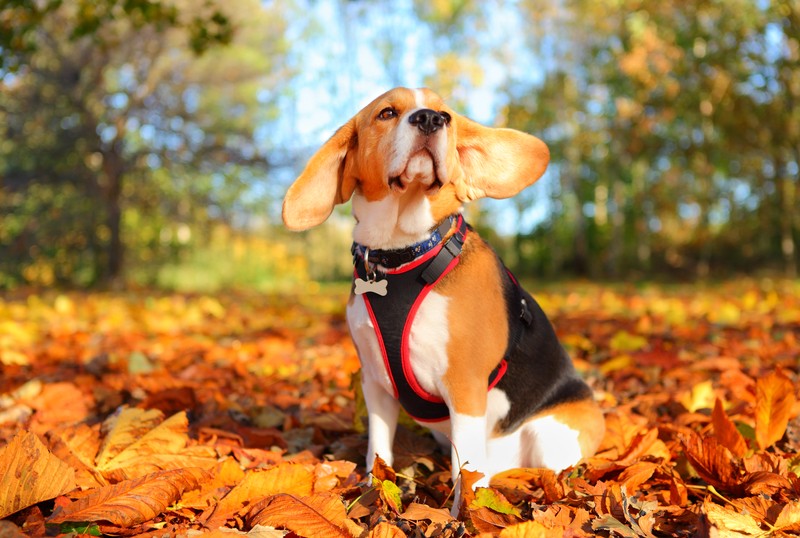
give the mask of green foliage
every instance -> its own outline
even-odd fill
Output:
[[[153,263],[171,261],[185,246],[159,240],[175,226],[203,227],[216,220],[228,221],[264,201],[248,191],[265,170],[267,145],[255,135],[256,127],[263,130],[272,114],[270,101],[263,96],[265,80],[277,68],[282,52],[282,19],[253,0],[242,0],[236,3],[206,2],[201,7],[146,0],[112,0],[66,3],[55,0],[44,2],[10,2],[1,15],[0,68],[0,196],[0,287],[29,283],[40,285],[87,285],[120,280],[127,261],[143,258]]]

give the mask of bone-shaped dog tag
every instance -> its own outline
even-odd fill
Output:
[[[355,285],[354,294],[361,295],[370,292],[382,296],[386,296],[388,292],[387,291],[388,280],[370,280],[366,281],[360,278],[355,278]]]

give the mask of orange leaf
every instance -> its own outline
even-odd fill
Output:
[[[396,474],[394,470],[389,466],[386,463],[380,456],[376,456],[371,473],[377,479],[381,481],[388,480],[392,482],[396,482]]]
[[[313,482],[313,471],[303,464],[283,463],[270,469],[262,471],[252,471],[245,474],[244,479],[233,488],[217,505],[206,521],[206,525],[211,528],[222,525],[230,517],[235,514],[245,506],[253,502],[278,493],[287,493],[301,495],[308,495],[312,492]]]
[[[758,379],[756,383],[756,440],[759,447],[763,450],[780,440],[784,433],[792,413],[795,400],[794,387],[790,379],[781,370],[775,370],[765,377]]]
[[[740,469],[734,465],[730,451],[718,443],[714,437],[701,437],[695,433],[680,436],[687,458],[702,479],[718,488],[734,492],[740,491],[742,473]]]
[[[446,523],[454,520],[449,511],[445,509],[438,508],[434,508],[425,504],[415,503],[411,503],[400,516],[403,519],[412,521],[429,520],[433,523]]]
[[[747,445],[745,440],[734,424],[727,415],[723,409],[721,401],[717,397],[712,413],[712,421],[715,435],[720,444],[730,450],[733,455],[740,458],[747,452]]]
[[[640,461],[625,469],[619,476],[618,481],[626,487],[627,491],[633,492],[638,490],[642,483],[648,480],[655,472],[659,465],[652,462]]]
[[[39,502],[53,498],[70,491],[75,488],[74,470],[67,464],[49,452],[36,435],[29,432],[20,432],[4,447],[0,450],[0,519]]]
[[[58,506],[48,520],[49,523],[100,521],[123,527],[128,527],[140,524],[157,516],[178,500],[184,492],[198,487],[201,482],[208,479],[208,474],[199,468],[161,471],[135,479],[93,490],[86,496],[65,506]]]
[[[277,527],[285,528],[303,536],[332,536],[350,537],[350,533],[346,529],[346,509],[339,495],[328,493],[317,494],[312,496],[296,496],[283,493],[272,496],[254,505],[250,511],[248,518],[250,525],[262,524]]]
[[[405,538],[406,534],[397,527],[392,525],[386,521],[380,523],[369,532],[368,538]]]

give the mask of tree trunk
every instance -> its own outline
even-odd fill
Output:
[[[119,152],[119,144],[115,143],[109,151],[103,153],[103,191],[106,210],[106,222],[109,232],[109,241],[107,251],[107,266],[104,280],[112,287],[122,286],[124,251],[121,228],[122,222],[122,214],[121,201],[124,167],[122,158]]]
[[[782,166],[779,170],[780,178],[778,181],[778,191],[781,197],[780,225],[781,231],[781,250],[783,258],[784,268],[785,275],[789,278],[796,278],[798,273],[796,258],[796,247],[794,239],[794,222],[796,217],[797,207],[796,184],[791,178],[787,177],[786,167]]]

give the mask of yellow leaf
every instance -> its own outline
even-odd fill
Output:
[[[157,469],[170,468],[169,464],[165,467],[158,464],[160,460],[167,460],[179,453],[186,446],[188,439],[187,434],[188,422],[185,412],[179,412],[148,431],[134,430],[143,435],[127,446],[114,457],[106,461],[102,465],[98,465],[98,469],[107,474],[119,469],[145,465],[146,472],[133,472],[140,475]],[[133,430],[127,427],[124,431],[124,443],[128,440]],[[114,447],[119,448],[123,439],[119,436]]]
[[[563,537],[566,529],[562,528],[548,528],[536,521],[526,521],[521,523],[507,527],[500,532],[499,537],[502,538],[559,538]]]
[[[800,531],[800,501],[793,501],[783,507],[774,524],[775,530],[790,530],[795,532]]]
[[[604,375],[627,368],[632,365],[633,361],[631,355],[624,354],[615,357],[603,362],[599,367],[600,372]]]
[[[718,528],[719,531],[729,531],[733,533],[740,533],[744,535],[759,535],[763,532],[757,521],[750,515],[732,510],[716,504],[707,499],[704,503],[703,510],[711,523]],[[727,533],[728,537],[733,534]]]
[[[103,431],[107,433],[96,458],[96,465],[98,469],[106,468],[110,462],[126,449],[163,420],[163,413],[157,409],[147,410],[135,408],[123,408],[122,410],[108,418],[103,425]]]
[[[691,392],[687,394],[685,393],[679,397],[679,401],[691,412],[695,412],[700,409],[711,409],[716,401],[716,397],[711,379],[695,384],[691,389]]]
[[[30,432],[20,432],[4,447],[0,450],[0,519],[42,501],[47,500],[68,492],[75,488],[74,470],[67,464],[49,452],[36,435]]]
[[[609,343],[609,346],[611,350],[624,353],[637,351],[643,348],[647,345],[647,339],[641,336],[632,334],[623,330],[616,333],[611,339]]]

